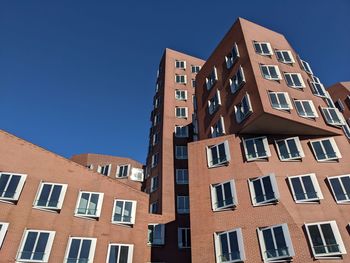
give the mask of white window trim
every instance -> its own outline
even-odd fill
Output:
[[[206,84],[207,90],[209,90],[215,85],[218,80],[217,70],[215,66],[213,67],[213,71],[211,71],[210,76],[206,78]],[[210,78],[212,74],[214,75],[214,79],[213,80]]]
[[[293,109],[293,106],[288,93],[286,92],[278,92],[270,91],[269,90],[268,95],[271,105],[272,108],[283,111],[289,111]],[[288,108],[281,107],[280,100],[279,102],[278,94],[283,94],[287,103],[288,107]],[[276,97],[279,103],[279,107],[274,107],[274,106],[271,99],[270,94],[276,94]]]
[[[80,239],[79,254],[81,249],[82,243],[85,240],[89,240],[91,241],[91,245],[90,247],[88,261],[86,262],[93,262],[96,246],[97,238],[83,237],[76,237],[70,236],[68,242],[65,254],[64,262],[66,262],[68,261],[68,257],[71,245],[73,239]],[[77,259],[78,260],[81,258]]]
[[[176,74],[175,77],[175,83],[180,84],[186,84],[187,82],[187,75]],[[177,81],[177,77],[180,77],[180,81]],[[184,81],[181,80],[181,77],[184,77]]]
[[[160,232],[161,236],[160,239],[154,239],[154,235],[153,237],[153,241],[152,243],[148,241],[148,244],[152,246],[163,245],[165,244],[165,225],[163,224],[151,223],[149,224],[148,225],[148,226],[151,225],[153,226],[153,233],[155,232],[154,229],[155,229],[157,225],[158,226],[160,227]],[[148,231],[148,235],[149,237],[149,233]]]
[[[178,227],[178,248],[180,249],[184,249],[192,247],[190,246],[184,246],[182,243],[182,231],[183,229],[187,230],[186,233],[185,240],[186,238],[186,243],[189,243],[190,237],[190,228],[188,227]]]
[[[159,132],[157,132],[153,134],[152,139],[152,145],[154,146],[159,143],[159,136],[160,136]],[[120,172],[116,173],[116,177],[118,178],[118,176],[117,176],[119,173]],[[126,175],[125,177],[127,177]]]
[[[35,199],[33,203],[33,207],[36,208],[46,210],[51,210],[58,211],[62,209],[62,207],[67,189],[68,185],[67,184],[55,183],[51,182],[41,181],[36,194]],[[45,184],[49,184],[53,186],[62,186],[61,192],[59,198],[57,206],[55,207],[41,206],[37,205],[37,202],[39,198],[42,191],[43,187]],[[49,200],[50,199],[52,192],[52,188],[49,196]]]
[[[23,174],[8,172],[1,172],[0,174],[0,178],[3,174],[7,174],[11,176],[11,178],[9,181],[11,180],[13,176],[20,176],[20,179],[16,189],[16,191],[13,197],[12,198],[4,197],[3,197],[0,195],[0,201],[6,202],[10,202],[10,203],[18,201],[19,198],[24,186],[27,176],[27,174]],[[6,185],[5,190],[7,189],[8,185],[7,183],[7,187]]]
[[[77,200],[77,203],[76,203],[74,215],[77,217],[86,218],[91,218],[95,219],[99,218],[101,213],[103,201],[104,195],[104,193],[98,192],[84,191],[80,190],[79,193]],[[90,194],[90,198],[91,198],[91,194],[97,194],[99,195],[98,202],[96,209],[96,213],[95,215],[81,214],[78,213],[79,206],[81,198],[83,193],[87,193]]]
[[[230,157],[230,153],[229,144],[227,140],[226,140],[222,142],[214,145],[208,146],[206,147],[207,159],[208,167],[211,168],[223,166],[225,166],[229,163],[231,158]],[[226,160],[217,164],[211,164],[212,160],[211,149],[215,147],[218,147],[220,144],[224,144],[226,157]]]
[[[118,257],[116,262],[119,262],[120,258],[120,247],[127,247],[129,248],[128,253],[127,263],[132,263],[133,257],[133,252],[134,246],[133,244],[129,244],[113,243],[109,243],[108,248],[107,256],[106,261],[106,263],[109,263],[110,253],[111,247],[114,246],[119,246],[119,252]]]
[[[190,212],[189,196],[183,195],[177,195],[177,213],[180,214],[189,214]],[[185,207],[186,201],[187,199],[188,201],[188,208],[184,207],[186,208],[180,208],[179,205],[181,203],[183,203]]]
[[[327,177],[327,180],[332,192],[333,196],[335,200],[338,204],[350,204],[350,196],[345,200],[338,200],[336,194],[330,181],[332,179],[337,179],[340,181],[341,187],[343,191],[344,195],[346,192],[343,184],[340,180],[342,177],[350,177],[350,174],[344,174],[346,175],[342,175]]]
[[[175,128],[175,137],[180,138],[186,138],[190,135],[189,134],[188,126],[184,126],[176,125]],[[182,129],[185,128],[185,135],[180,134],[180,135],[176,133],[176,128],[178,127]]]
[[[210,185],[211,199],[212,206],[212,210],[215,211],[231,210],[237,206],[238,204],[237,194],[236,191],[235,182],[232,178],[232,180],[227,181]],[[233,199],[233,204],[227,205],[225,205],[221,207],[217,207],[217,200],[216,187],[218,186],[222,186],[227,183],[231,184],[230,185],[232,196],[231,198]]]
[[[1,248],[3,243],[9,226],[9,223],[5,222],[0,222],[1,227],[0,234],[0,250]]]
[[[175,117],[179,119],[187,119],[188,117],[188,107],[175,107]],[[184,108],[185,110],[185,116],[179,115],[178,117],[176,111],[177,108],[181,108],[180,109]]]
[[[246,82],[246,80],[245,76],[244,71],[241,65],[240,65],[236,73],[233,77],[229,79],[230,89],[233,94],[237,92]],[[235,90],[234,86],[234,82],[233,79],[238,77],[236,76],[241,73],[242,79],[241,84],[240,82]]]
[[[129,178],[134,181],[136,181],[143,182],[144,178],[144,170],[141,168],[137,168],[133,167],[132,169],[131,167],[131,174]]]
[[[345,120],[342,114],[337,108],[325,107],[321,107],[321,111],[323,115],[325,122],[330,125],[335,126],[337,127],[342,126],[346,124]],[[329,116],[331,116],[330,111],[332,111],[334,110],[339,120],[339,122],[336,122],[336,121],[332,119],[333,122],[328,122],[326,117],[326,113],[324,112],[327,112]]]
[[[274,204],[279,202],[280,195],[279,192],[276,178],[274,174],[272,173],[270,174],[254,178],[252,178],[248,179],[249,186],[251,198],[253,206],[260,206]],[[253,182],[258,180],[262,182],[262,179],[266,177],[270,177],[270,179],[274,195],[274,198],[265,200],[261,202],[256,202],[256,196],[254,188]],[[265,190],[262,186],[263,192],[265,195]]]
[[[151,168],[153,168],[157,166],[159,162],[159,153],[156,153],[152,155],[151,162]],[[157,158],[155,157],[156,155],[157,157]],[[157,162],[154,161],[157,160]]]
[[[279,62],[286,64],[291,64],[295,63],[295,61],[291,51],[289,50],[275,50],[276,54],[276,56]],[[283,52],[287,52],[289,55],[291,59],[291,61],[290,62],[285,60],[284,55],[283,57]],[[283,58],[283,60],[278,59],[277,53],[281,53]]]
[[[188,99],[187,90],[183,90],[177,89],[175,91],[175,99],[181,101],[186,101]],[[181,92],[182,93],[185,95],[184,98],[183,98],[177,94],[179,92],[181,96]]]
[[[211,115],[216,112],[221,105],[221,99],[220,92],[218,89],[212,99],[217,98],[217,103],[216,107],[212,107],[211,108],[212,104],[211,100],[208,100],[208,111],[210,115]]]
[[[291,176],[287,177],[290,188],[292,192],[293,198],[295,202],[295,203],[299,203],[301,204],[305,203],[318,202],[324,198],[315,173],[309,173],[311,174],[307,174]],[[292,179],[294,178],[298,178],[301,180],[302,177],[307,177],[305,176],[310,176],[311,181],[316,192],[317,198],[299,200],[297,199],[294,188],[292,183]],[[301,185],[305,194],[305,187],[303,183],[301,183]]]
[[[186,61],[182,60],[175,60],[175,67],[175,68],[180,69],[186,69]],[[184,66],[182,67],[177,67],[177,65],[176,64],[179,63],[181,64],[182,62]]]
[[[117,178],[124,178],[129,177],[131,170],[131,164],[119,164],[118,166],[117,164],[116,177]],[[127,166],[128,172],[126,176],[119,176],[119,174],[121,167],[124,167]]]
[[[151,178],[151,184],[150,193],[151,193],[157,190],[159,186],[159,179],[158,175]],[[155,185],[155,182],[157,182],[157,185]]]
[[[111,221],[113,224],[128,225],[134,225],[135,223],[136,217],[137,201],[132,200],[120,199],[115,199],[113,205],[113,209]],[[126,222],[122,221],[114,220],[114,216],[116,212],[116,205],[117,201],[119,201],[123,202],[122,216],[123,216],[125,209],[125,203],[128,202],[132,203],[132,209],[130,217],[130,222]]]
[[[268,42],[254,41],[254,49],[257,54],[265,56],[271,56],[273,55],[273,51],[270,43]],[[259,53],[257,49],[255,48],[255,44],[258,44],[259,45],[261,50],[263,50],[261,46],[262,44],[266,44],[268,49],[269,49],[269,53]]]
[[[235,114],[236,119],[237,123],[241,123],[242,122],[250,116],[253,112],[252,104],[251,103],[250,96],[247,92],[242,98],[239,104],[234,106]],[[244,98],[246,98],[248,106],[248,112],[246,112],[244,116],[243,115],[242,119],[239,113],[239,110],[243,102]]]
[[[108,164],[104,165],[98,165],[97,170],[98,173],[103,174],[101,175],[109,176],[111,171],[112,165],[113,164]],[[102,170],[107,168],[104,167],[107,167],[108,165],[108,174],[106,175],[102,173]]]
[[[176,184],[188,184],[188,169],[183,168],[181,169],[176,169],[175,174],[176,172]],[[180,170],[181,172],[181,176],[184,177],[183,172],[184,174],[185,169],[187,172],[187,181],[183,180],[180,180]]]
[[[308,119],[314,119],[319,117],[319,116],[315,107],[312,100],[298,100],[294,100],[295,107],[297,112],[300,117]],[[314,114],[314,116],[304,116],[300,114],[296,105],[296,103],[297,101],[300,102],[305,102],[307,101],[309,104]],[[303,105],[301,104],[304,110],[305,110]]]
[[[297,160],[304,158],[305,156],[301,143],[299,139],[299,137],[291,137],[287,138],[278,140],[275,140],[275,143],[279,157],[280,161],[284,161]],[[298,150],[299,156],[295,157],[292,157],[290,151],[288,144],[286,142],[287,140],[291,140],[292,138],[295,142],[296,146]],[[278,142],[282,142],[280,141],[285,141],[285,144],[288,151],[290,157],[285,159],[282,158],[280,150],[278,144]]]
[[[216,262],[219,263],[223,262],[221,258],[222,253],[221,248],[220,239],[220,235],[227,235],[232,232],[236,232],[237,234],[238,247],[240,254],[240,259],[236,260],[226,261],[224,261],[226,263],[242,262],[246,260],[245,252],[244,247],[243,239],[242,230],[241,228],[236,228],[234,229],[233,229],[221,232],[215,232],[214,235],[214,242],[215,248]],[[231,248],[231,244],[230,243],[229,249]]]
[[[232,68],[232,67],[236,62],[240,56],[239,50],[236,42],[234,43],[229,55],[225,56],[226,68],[228,69]],[[236,58],[233,59],[232,52],[232,50],[235,50],[236,55],[237,54]]]
[[[220,116],[219,120],[213,125],[215,126],[211,126],[211,137],[213,138],[221,136],[225,134],[226,134],[224,122],[224,120],[223,116]],[[218,125],[219,122],[222,128],[222,133],[220,134],[216,134],[216,128]]]
[[[322,98],[326,98],[327,96],[327,92],[322,83],[311,81],[309,81],[313,94],[314,95]],[[316,85],[319,85],[324,94],[324,95],[320,93],[319,92],[317,88],[316,89]]]
[[[333,137],[328,138],[316,140],[309,141],[311,146],[315,157],[318,162],[324,162],[333,160],[337,160],[341,158],[342,158],[342,156]],[[317,156],[316,152],[313,145],[314,142],[320,142],[325,140],[330,140],[331,146],[332,144],[333,149],[336,154],[336,157],[319,160]],[[321,145],[321,146],[324,151],[324,148],[322,144]]]
[[[287,86],[292,88],[299,89],[305,88],[306,86],[301,74],[299,73],[285,73],[287,72],[284,73]],[[292,75],[297,75],[299,80],[301,84],[301,86],[296,86],[293,80],[293,85],[289,85],[287,81],[287,77],[286,79],[287,74],[292,80]]]
[[[306,72],[311,75],[313,75],[312,69],[311,68],[308,62],[305,61],[299,58],[300,62],[301,62],[300,65],[301,63],[301,68]],[[307,65],[308,69],[304,66],[304,63]]]
[[[282,76],[278,66],[276,65],[272,65],[260,64],[260,67],[262,75],[263,78],[269,80],[278,80],[276,81],[282,80]],[[271,77],[271,76],[270,72],[269,67],[274,67],[276,71],[277,74],[277,78]],[[267,67],[266,68],[269,73],[269,76],[265,76],[262,69],[263,67]]]
[[[249,161],[253,161],[261,159],[267,159],[272,156],[271,155],[271,154],[267,138],[266,136],[263,136],[259,137],[249,138],[243,139],[243,143],[245,154],[246,159],[249,163]],[[254,145],[255,153],[257,153],[257,150],[255,140],[257,140],[258,139],[262,139],[264,147],[266,154],[265,156],[251,157],[249,157],[248,149],[246,143],[248,141],[254,141]]]

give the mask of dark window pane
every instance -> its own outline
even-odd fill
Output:
[[[277,143],[280,153],[282,159],[288,159],[290,157],[289,154],[285,141],[278,141]]]
[[[340,181],[341,180],[342,181],[344,189],[345,189],[346,195],[346,199],[350,199],[350,177],[348,176],[344,176],[346,177],[341,177]]]
[[[275,197],[274,192],[272,186],[271,180],[269,176],[265,177],[262,180],[264,187],[266,198],[266,200],[274,199]]]
[[[300,179],[301,178],[294,177],[296,178],[291,178],[291,182],[293,186],[293,191],[294,189],[295,196],[297,200],[302,200],[306,199],[306,197],[303,189],[302,186]]]
[[[83,240],[80,253],[79,258],[80,259],[88,259],[89,257],[90,250],[91,244],[91,240]]]
[[[78,254],[81,241],[80,239],[72,239],[69,252],[68,257],[70,259],[76,259],[78,258]],[[74,261],[73,261],[71,262],[76,262]]]
[[[44,257],[45,250],[49,236],[49,233],[40,233],[38,241],[36,245],[36,246],[33,257],[34,260],[42,260]]]
[[[7,185],[8,181],[10,177],[10,175],[8,174],[2,174],[0,178],[0,197],[5,197],[6,191],[5,193],[5,188]]]
[[[27,237],[25,243],[23,247],[23,250],[21,255],[21,259],[31,259],[34,251],[34,247],[38,234],[37,232],[28,232]]]
[[[330,224],[321,224],[321,229],[324,237],[328,252],[330,253],[335,252],[339,252],[339,247],[336,240],[334,235]]]
[[[231,185],[230,183],[226,183],[223,185],[224,189],[225,197],[225,201],[224,205],[229,205],[233,204],[233,195],[231,189]]]
[[[3,195],[4,197],[13,198],[16,192],[17,188],[18,185],[21,178],[21,176],[13,175],[11,178],[9,183],[7,189],[5,189],[5,194]]]
[[[303,176],[302,179],[306,193],[307,197],[310,199],[317,198],[317,194],[313,184],[312,180],[310,176]]]
[[[129,247],[127,246],[121,246],[120,251],[120,255],[119,262],[117,263],[127,263],[128,259],[128,255]]]
[[[333,178],[329,180],[331,185],[337,201],[347,200],[347,196],[344,193],[340,182],[338,178]]]
[[[238,242],[237,232],[235,231],[229,233],[229,238],[231,251],[230,260],[233,260],[240,259],[240,253],[239,249]]]
[[[57,207],[59,201],[60,193],[61,195],[62,186],[60,185],[55,185],[51,194],[50,200],[48,205],[51,207]]]
[[[289,139],[291,140],[287,140],[287,141],[289,148],[290,154],[292,158],[300,157],[299,151],[297,147],[296,142],[294,139]]]
[[[317,225],[310,225],[312,226],[308,226],[308,227],[310,234],[312,242],[312,245],[314,250],[316,254],[321,254],[326,252],[325,247],[323,243],[322,238]]]
[[[265,201],[265,196],[264,198],[261,182],[260,180],[255,180],[254,182],[253,180],[253,185],[255,194],[255,198],[257,203],[264,201]]]
[[[38,206],[47,206],[47,204],[49,197],[51,191],[52,185],[48,184],[44,184],[43,186],[38,200],[37,203]]]
[[[119,246],[112,245],[110,248],[109,259],[108,263],[119,263],[117,262],[119,250]]]
[[[266,253],[267,258],[272,258],[277,256],[276,249],[273,240],[272,232],[271,229],[267,229],[262,231],[263,236],[266,249],[265,253]]]

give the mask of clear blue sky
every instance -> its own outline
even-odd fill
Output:
[[[336,82],[350,80],[350,0],[288,1],[249,1],[245,0],[199,1],[130,1],[70,1],[20,1],[0,0],[0,120],[2,129],[66,157],[79,153],[89,152],[125,156],[144,162],[147,150],[150,114],[157,67],[164,48],[168,47],[203,59],[207,58],[238,16],[242,17],[284,34],[300,55],[311,64],[313,70],[327,86]]]

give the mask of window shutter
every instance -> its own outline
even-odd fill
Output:
[[[263,144],[266,151],[267,158],[268,157],[272,156],[271,155],[271,154],[268,142],[267,137],[263,137]]]
[[[286,223],[281,225],[283,230],[284,236],[285,241],[289,252],[289,256],[291,257],[295,256],[295,254],[293,246],[290,235],[288,227],[288,225]]]
[[[311,108],[314,113],[315,117],[319,117],[318,113],[312,101],[308,101]]]
[[[68,185],[66,184],[62,184],[62,187],[59,199],[57,206],[58,209],[61,209],[62,207],[65,196],[67,189]]]
[[[271,44],[270,43],[266,43],[267,46],[269,50],[269,55],[272,55],[273,54]]]
[[[215,211],[216,211],[216,207],[215,205],[217,202],[217,197],[215,189],[215,185],[210,185],[211,197],[212,210]]]
[[[220,262],[221,260],[220,256],[221,254],[221,248],[219,239],[219,235],[218,233],[214,233],[214,242],[215,248],[216,262]]]
[[[222,128],[222,132],[223,134],[227,133],[225,132],[224,117],[222,116],[221,115],[219,120],[221,123]]]
[[[217,96],[218,104],[221,105],[221,97],[220,92],[221,91],[217,90]]]
[[[215,77],[214,78],[216,82],[218,79],[217,70],[215,66],[214,67],[213,72],[214,70],[214,75]]]
[[[302,158],[305,157],[305,156],[301,143],[299,139],[299,137],[294,137],[294,140],[295,142],[300,155]]]
[[[293,105],[291,101],[288,93],[287,92],[283,92],[285,96],[285,98],[289,107],[289,109],[293,110],[291,109],[293,109]]]
[[[337,226],[336,221],[330,221],[331,227],[333,231],[333,233],[336,239],[338,246],[339,244],[339,249],[341,253],[341,254],[345,254],[347,253],[341,236],[339,230]]]
[[[237,43],[235,41],[234,46],[235,47],[233,47],[237,55],[237,57],[240,57],[240,55]]]
[[[97,209],[96,213],[96,217],[100,217],[101,212],[102,208],[103,201],[104,195],[104,193],[98,193],[99,195],[97,207],[96,209]]]
[[[230,151],[229,144],[227,140],[225,140],[224,143],[226,158],[226,159],[228,163],[231,159],[230,155]]]
[[[311,173],[313,174],[309,174],[312,181],[315,189],[317,193],[317,195],[320,200],[323,199],[324,199],[322,192],[320,187],[316,176],[315,173]]]
[[[336,154],[339,159],[343,157],[342,156],[333,137],[331,137],[330,139],[329,137],[332,146]]]
[[[233,178],[232,180],[230,180],[231,191],[233,196],[233,200],[234,199],[233,201],[235,207],[236,206],[238,205],[238,200],[237,196],[235,182]]]
[[[243,68],[242,67],[241,65],[239,68],[239,72],[240,71],[242,78],[242,83],[245,83],[246,81]]]
[[[16,191],[13,198],[14,200],[18,200],[24,185],[27,175],[25,174],[17,174],[21,176],[20,179],[20,180],[17,186]]]
[[[247,99],[247,101],[249,108],[249,112],[253,112],[252,106],[251,103],[250,96],[247,92],[246,95],[245,95]]]
[[[282,76],[278,66],[274,66],[278,76],[278,79],[281,80],[282,78]]]
[[[137,201],[131,201],[132,203],[132,207],[131,220],[131,224],[135,224],[136,217],[136,213]]]
[[[211,166],[212,160],[211,149],[208,147],[206,147],[207,162],[209,168],[212,166],[212,164]]]
[[[272,186],[275,196],[276,200],[279,200],[280,196],[279,192],[278,187],[277,181],[274,173],[270,173],[272,174],[269,174]]]

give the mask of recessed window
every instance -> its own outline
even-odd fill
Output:
[[[155,132],[152,137],[152,145],[154,146],[158,144],[160,139],[160,135],[159,132]],[[126,174],[125,176],[127,176]],[[122,175],[121,177],[123,177]]]
[[[76,216],[83,217],[96,218],[100,217],[104,193],[82,191],[81,191],[80,190],[76,207],[75,214]]]
[[[189,196],[177,196],[177,213],[180,214],[188,214],[190,210],[189,203]]]
[[[292,108],[293,110],[292,104],[290,100],[289,96],[287,92],[268,92],[271,104],[271,105],[274,109],[290,111]]]
[[[215,94],[208,102],[208,108],[209,114],[213,114],[219,107],[221,105],[221,101],[220,92],[218,89]]]
[[[278,50],[277,49],[276,54],[278,61],[286,64],[290,64],[295,63],[295,61],[291,52],[292,51],[286,50]]]
[[[188,108],[186,107],[175,107],[175,114],[176,118],[188,118]]]
[[[326,222],[319,222],[306,224],[304,225],[307,233],[310,245],[312,249],[313,256],[317,259],[323,259],[337,257],[341,257],[341,255],[346,254],[346,252],[339,230],[335,221],[328,221]]]
[[[113,165],[110,164],[106,164],[108,165],[98,165],[97,172],[103,175],[108,176],[109,176],[111,170],[111,166]]]
[[[300,59],[301,65],[302,65],[302,69],[306,72],[311,75],[313,75],[313,73],[310,66],[308,62],[305,61]]]
[[[108,247],[108,251],[107,262],[110,263],[132,263],[133,253],[133,249],[134,245],[126,244],[122,244],[110,243]],[[84,262],[80,261],[78,261],[82,263]]]
[[[190,229],[191,228],[183,228],[179,227],[178,230],[178,248],[182,249],[185,248],[190,248],[191,246]]]
[[[270,204],[274,204],[278,202],[279,198],[279,193],[275,176],[274,174],[271,174],[266,176],[262,176],[255,178],[249,179],[249,185],[253,206],[256,206]]]
[[[327,97],[327,93],[323,85],[323,84],[316,82],[310,81],[310,83],[309,81],[311,88],[314,95],[324,98]]]
[[[213,86],[214,86],[218,79],[217,72],[217,71],[216,67],[214,67],[212,72],[210,74],[206,79],[206,86],[209,91]]]
[[[187,138],[189,134],[188,131],[188,126],[175,126],[175,137],[182,138]]]
[[[273,52],[270,43],[266,42],[258,42],[254,41],[254,46],[256,53],[261,54],[259,55],[264,55],[269,56],[273,55]]]
[[[300,73],[284,73],[285,78],[288,86],[294,88],[298,88],[298,89],[306,87],[302,77]]]
[[[212,207],[213,211],[219,211],[227,209],[231,209],[237,206],[237,198],[236,193],[235,184],[234,180],[224,182],[211,185],[211,195]]]
[[[69,239],[65,257],[65,263],[72,263],[89,262],[93,262],[97,239],[95,238],[81,237],[70,237]]]
[[[9,223],[4,222],[0,222],[0,250],[1,248],[6,235],[8,229]]]
[[[346,122],[342,127],[342,129],[344,133],[345,136],[349,139],[350,139],[350,128],[348,124]]]
[[[201,67],[199,66],[192,65],[191,68],[191,72],[194,73],[198,73],[200,71]]]
[[[264,78],[268,80],[280,80],[282,79],[281,74],[279,70],[278,66],[274,65],[260,65],[261,71]]]
[[[159,177],[157,176],[155,176],[151,178],[151,187],[150,191],[153,192],[157,190],[159,186]]]
[[[350,203],[350,175],[348,174],[346,175],[345,175],[329,177],[327,179],[332,190],[333,195],[337,203],[341,204],[342,203]]]
[[[176,169],[176,183],[179,184],[188,184],[188,169]]]
[[[152,155],[151,163],[151,167],[153,168],[156,167],[159,161],[159,153],[156,153]]]
[[[238,43],[234,43],[231,51],[226,57],[225,55],[225,60],[227,69],[229,69],[234,65],[236,61],[240,56],[237,44]]]
[[[299,116],[306,118],[317,118],[318,116],[316,109],[312,101],[310,100],[294,100],[294,103]]]
[[[263,136],[265,137],[257,137],[253,138],[243,139],[243,144],[245,152],[246,160],[249,161],[253,161],[259,159],[266,159],[271,156],[271,154],[268,143],[267,137]]]
[[[300,159],[304,157],[305,156],[299,139],[298,137],[292,137],[290,138],[278,140],[275,141],[276,147],[281,161],[287,161],[291,160]]]
[[[149,212],[153,214],[159,213],[158,212],[158,201],[156,201],[150,204],[150,210]]]
[[[187,100],[187,91],[185,90],[175,90],[175,96],[176,100]]]
[[[160,104],[160,98],[158,97],[159,98],[155,98],[154,101],[154,108],[158,108]]]
[[[188,155],[187,146],[175,146],[175,155],[176,159],[188,159]]]
[[[175,75],[175,82],[179,84],[186,84],[187,82],[187,76],[185,75]]]
[[[345,108],[343,102],[339,99],[337,99],[334,103],[335,107],[341,112],[344,112]]]
[[[55,236],[55,231],[37,230],[25,230],[19,249],[16,260],[19,262],[49,262],[49,258],[53,241]]]
[[[134,181],[138,181],[142,182],[144,178],[144,170],[141,168],[134,168],[134,166],[131,170],[131,174],[129,178]]]
[[[42,182],[39,186],[39,188],[33,205],[35,208],[39,208],[53,210],[60,210],[62,207],[63,202],[67,188],[67,184],[60,184],[56,183]]]
[[[161,120],[161,118],[160,114],[156,114],[154,117],[153,122],[153,126],[155,126],[159,124]]]
[[[238,228],[227,231],[214,233],[215,246],[216,260],[217,263],[224,263],[243,262],[245,259],[245,253],[244,249],[242,232],[241,228]]]
[[[175,67],[179,69],[186,69],[186,61],[176,60],[175,63]]]
[[[114,201],[114,206],[113,210],[112,223],[120,224],[124,224],[131,225],[135,224],[136,208],[137,201],[116,199],[117,200],[115,200]]]
[[[129,164],[125,164],[123,165],[119,165],[117,166],[116,177],[119,178],[124,178],[129,176],[131,168],[131,165]]]
[[[216,167],[228,164],[230,160],[230,153],[228,141],[223,141],[225,142],[221,143],[207,147],[206,151],[207,153],[208,168]]]
[[[165,225],[163,224],[149,224],[148,227],[148,244],[153,245],[163,245],[165,244],[164,240],[165,232]]]
[[[261,252],[264,262],[274,262],[282,260],[287,260],[292,258],[295,254],[291,240],[287,224],[280,224],[282,225],[277,225],[266,227],[258,228],[258,234]]]
[[[240,103],[236,105],[234,109],[235,111],[235,115],[237,123],[240,123],[248,117],[253,111],[251,104],[250,97],[248,93],[247,93],[242,99]]]
[[[230,80],[230,87],[231,91],[233,94],[237,92],[246,82],[244,72],[242,67],[240,65],[236,73]]]
[[[5,201],[14,202],[18,200],[21,192],[23,188],[27,175],[25,174],[18,174],[10,173],[2,172],[4,173],[0,173],[0,199],[1,201]]]
[[[342,157],[338,148],[335,142],[334,138],[329,138],[325,139],[317,140],[310,142],[312,149],[317,160],[318,161],[324,161],[337,160],[341,158],[343,158]]]
[[[192,87],[195,88],[196,87],[196,83],[195,79],[192,79]]]
[[[322,193],[317,180],[316,176],[313,172],[312,174],[308,174],[288,177],[288,181],[292,191],[293,197],[296,203],[300,203],[319,202],[323,197]]]
[[[219,119],[215,124],[215,125],[211,127],[211,134],[213,138],[216,137],[217,137],[221,136],[225,134],[225,130],[224,119],[221,115]]]
[[[321,111],[327,124],[335,126],[341,126],[345,124],[345,121],[342,115],[337,108],[329,108],[321,107]]]

